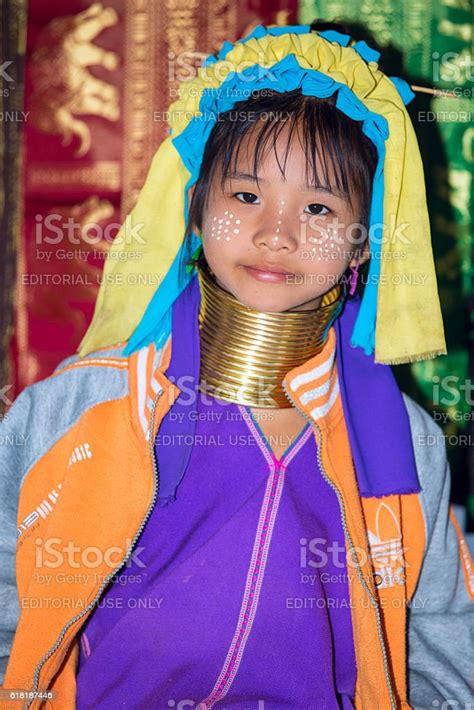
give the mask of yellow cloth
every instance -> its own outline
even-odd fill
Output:
[[[132,229],[137,226],[136,237],[128,238],[123,225],[113,243],[109,252],[121,253],[120,259],[112,255],[106,260],[103,279],[96,302],[93,320],[80,345],[79,351],[81,355],[127,340],[140,319],[156,289],[168,271],[181,245],[185,229],[184,206],[184,188],[190,176],[168,136],[161,145],[155,154],[144,185],[129,217]]]

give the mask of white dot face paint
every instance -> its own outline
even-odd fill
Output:
[[[232,235],[238,235],[240,232],[240,228],[236,225],[240,225],[241,221],[240,219],[235,219],[233,213],[228,210],[226,210],[222,216],[218,215],[212,215],[212,222],[213,224],[211,228],[210,236],[218,240],[225,239],[225,241],[230,241]]]
[[[340,243],[339,234],[337,229],[328,227],[329,228],[322,229],[319,233],[310,235],[306,241],[309,243],[317,245],[312,247],[309,251],[313,254],[312,260],[327,260],[333,256],[331,255],[337,256]]]
[[[280,235],[282,219],[278,219],[277,222],[276,233],[272,240],[272,244],[276,245],[276,241]],[[280,200],[279,204],[280,206],[278,212],[279,215],[283,214],[283,207],[285,203],[285,201],[284,200]]]

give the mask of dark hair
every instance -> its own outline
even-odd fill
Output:
[[[252,131],[256,132],[255,152],[253,158],[253,175],[257,180],[258,166],[270,141],[283,176],[292,140],[296,130],[301,127],[304,151],[307,156],[306,174],[315,186],[329,186],[329,170],[332,168],[337,189],[344,192],[353,208],[355,195],[363,206],[357,220],[368,229],[373,177],[377,163],[377,151],[371,140],[363,133],[361,123],[351,119],[336,107],[336,94],[324,99],[303,95],[299,89],[284,93],[266,89],[251,94],[248,99],[236,103],[232,109],[220,114],[207,140],[199,175],[189,209],[189,217],[185,237],[187,242],[194,226],[201,230],[204,211],[208,204],[210,187],[216,171],[220,168],[222,189],[227,178],[235,169],[243,139]],[[289,125],[286,149],[282,167],[276,154],[276,142],[285,125]],[[323,171],[321,176],[317,174],[317,158]],[[196,263],[189,258],[186,263]]]

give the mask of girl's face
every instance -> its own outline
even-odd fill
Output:
[[[364,260],[352,257],[358,245],[351,238],[350,224],[359,221],[346,196],[338,192],[330,174],[331,189],[319,189],[306,184],[305,171],[306,159],[299,138],[294,134],[287,159],[284,177],[280,169],[287,141],[285,127],[279,135],[274,149],[267,149],[258,170],[258,183],[252,176],[254,137],[252,132],[245,138],[240,151],[235,173],[226,181],[223,193],[220,186],[220,175],[217,170],[210,188],[208,209],[204,212],[202,226],[203,249],[207,261],[215,275],[218,284],[245,305],[257,311],[280,312],[295,309],[318,307],[323,294],[332,288],[348,266]]]

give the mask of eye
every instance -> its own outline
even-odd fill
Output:
[[[235,197],[240,201],[246,204],[257,204],[256,200],[260,199],[253,193],[247,192],[239,192],[234,194],[234,198]],[[243,197],[239,197],[241,194]]]
[[[324,215],[330,212],[329,208],[319,203],[313,203],[309,205],[308,205],[306,210],[304,211],[309,211],[310,214],[315,215]]]

